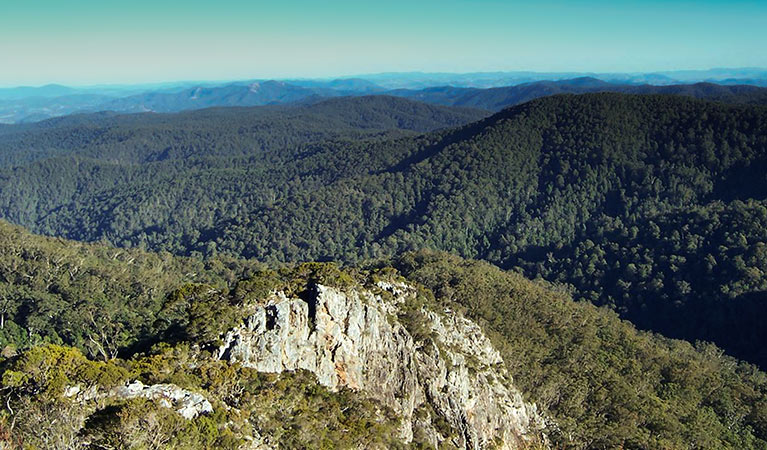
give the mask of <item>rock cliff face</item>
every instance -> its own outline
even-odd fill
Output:
[[[261,304],[253,306],[252,312],[241,326],[227,333],[217,356],[261,371],[275,373],[303,369],[315,373],[320,383],[333,390],[348,388],[360,391],[380,401],[402,416],[401,438],[408,442],[416,440],[438,447],[450,443],[461,448],[481,449],[493,445],[499,448],[516,448],[541,436],[543,421],[534,406],[524,402],[522,396],[513,386],[500,356],[478,326],[466,318],[447,310],[439,313],[418,306],[416,289],[403,283],[381,282],[372,289],[355,288],[343,290],[316,284],[298,298],[289,298],[282,292],[276,292]]]

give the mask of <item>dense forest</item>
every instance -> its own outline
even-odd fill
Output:
[[[110,112],[66,116],[29,124],[0,127],[0,166],[7,167],[50,157],[75,155],[120,163],[143,163],[168,159],[180,159],[192,157],[253,156],[266,152],[275,153],[307,143],[337,139],[356,139],[404,135],[461,125],[477,120],[488,115],[486,111],[478,109],[430,105],[414,101],[384,96],[332,99],[306,104],[244,108],[216,108],[169,115],[150,113],[120,115]]]
[[[398,448],[393,432],[397,420],[387,409],[351,390],[331,392],[317,385],[311,373],[298,372],[277,377],[206,357],[203,343],[214,341],[241,318],[246,302],[258,300],[275,287],[297,290],[312,280],[348,288],[365,285],[370,279],[401,276],[421,286],[421,300],[427,308],[461,310],[485,327],[518,387],[555,421],[548,434],[554,448],[767,448],[767,376],[752,366],[736,361],[711,344],[694,345],[639,331],[611,311],[573,300],[561,288],[478,262],[443,253],[421,251],[360,267],[339,269],[333,264],[293,264],[270,269],[249,261],[217,257],[200,260],[31,235],[18,227],[0,223],[1,273],[4,304],[0,364],[3,404],[0,414],[0,440],[52,449],[83,442],[110,448],[131,445],[158,445],[170,448],[236,448],[253,429],[285,448],[355,447]],[[172,384],[206,394],[218,411],[187,421],[145,399],[105,402],[92,409],[84,408],[65,393],[73,384],[107,390],[128,380]],[[72,419],[83,414],[88,418],[82,422]]]
[[[515,85],[482,89],[447,86],[431,87],[419,90],[403,89],[392,91],[388,94],[441,105],[472,107],[496,111],[543,97],[561,94],[579,94],[608,92],[632,94],[652,94],[679,95],[702,99],[738,104],[767,104],[767,89],[749,85],[734,85],[730,86],[711,83],[703,83],[657,86],[649,84],[624,84],[603,81],[592,77],[581,77],[571,79],[552,81],[539,81]]]
[[[306,106],[208,110],[175,115],[79,116],[8,128],[0,139],[5,168],[0,171],[0,216],[40,233],[204,257],[223,255],[245,257],[272,264],[288,261],[333,260],[356,263],[428,247],[448,251],[568,286],[575,298],[608,306],[640,326],[672,337],[715,342],[732,354],[767,368],[759,320],[767,282],[764,243],[767,186],[767,107],[729,105],[673,96],[588,94],[547,97],[512,108],[466,126],[419,135],[414,133],[464,123],[483,115],[482,111],[442,109],[390,97],[343,98]]]

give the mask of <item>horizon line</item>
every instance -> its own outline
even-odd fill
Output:
[[[735,71],[739,70],[752,71],[767,71],[767,67],[751,66],[741,67],[712,67],[704,69],[670,69],[646,71],[574,71],[512,70],[505,70],[461,71],[452,72],[448,71],[428,71],[422,70],[377,72],[333,75],[329,76],[301,76],[297,75],[274,77],[240,77],[221,79],[184,79],[126,82],[70,83],[53,81],[41,84],[0,84],[0,89],[7,89],[40,88],[57,86],[87,89],[88,88],[123,88],[204,83],[221,84],[248,81],[258,82],[263,81],[329,81],[351,79],[364,79],[371,77],[406,75],[427,75],[456,76],[485,75],[518,74],[545,75],[580,75],[584,76],[595,75],[599,76],[612,75],[645,75],[723,71]]]

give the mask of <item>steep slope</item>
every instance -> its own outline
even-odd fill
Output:
[[[573,302],[564,290],[550,285],[529,282],[517,273],[503,272],[485,262],[467,261],[451,255],[422,252],[403,255],[392,263],[408,278],[434,291],[436,300],[466,314],[481,324],[501,353],[518,386],[543,410],[550,413],[556,424],[548,431],[552,441],[564,448],[664,448],[764,448],[765,426],[762,418],[767,378],[752,366],[736,363],[711,344],[698,343],[695,347],[687,343],[640,332],[605,309],[598,309],[583,302]],[[737,412],[739,403],[748,411]]]
[[[274,224],[265,235],[275,240],[281,231],[302,236],[310,246],[278,258],[316,257],[335,250],[326,240],[311,238],[313,230],[332,229],[353,239],[337,250],[346,251],[345,245],[355,245],[356,236],[335,214],[358,218],[349,227],[361,226],[372,237],[363,239],[369,245],[429,245],[502,262],[528,248],[571,240],[595,215],[636,215],[708,201],[724,188],[732,194],[750,196],[753,187],[747,173],[759,178],[759,163],[765,159],[765,108],[732,107],[671,97],[640,97],[602,94],[542,99],[496,115],[491,119],[445,134],[381,144],[369,149],[359,146],[361,163],[366,156],[400,152],[400,160],[381,170],[376,163],[319,190],[297,191],[274,206],[254,209],[254,221],[242,215],[243,232],[258,234],[257,228]],[[267,259],[257,243],[243,236],[230,242],[240,244],[249,242],[244,253]],[[322,159],[342,149],[332,148],[312,161],[325,170]],[[228,225],[233,233],[237,222]]]
[[[252,309],[245,324],[227,334],[218,352],[219,357],[262,372],[279,373],[304,369],[316,374],[320,384],[334,390],[345,387],[365,392],[396,413],[402,420],[399,435],[407,444],[416,439],[436,448],[453,445],[459,448],[486,448],[493,444],[500,448],[515,448],[537,440],[545,425],[534,406],[524,402],[521,393],[511,386],[500,356],[476,324],[448,310],[439,313],[418,307],[420,300],[416,289],[408,284],[383,279],[368,289],[330,287],[311,283],[298,296],[290,298],[282,291],[275,292]],[[450,432],[439,429],[439,421],[446,421]],[[408,320],[404,325],[393,317],[402,316]]]
[[[162,195],[165,189],[141,189],[141,183],[169,183],[170,192],[183,195],[185,202],[190,195],[204,195],[228,209],[234,202],[249,201],[241,190],[243,178],[261,184],[265,175],[274,180],[292,176],[275,166],[286,161],[317,160],[312,155],[339,146],[346,146],[350,140],[370,141],[463,124],[484,116],[484,112],[470,109],[437,107],[402,99],[381,96],[339,99],[292,107],[269,107],[246,109],[214,109],[175,115],[115,115],[110,113],[59,118],[32,125],[10,127],[0,140],[0,159],[6,166],[23,165],[3,171],[1,177],[4,181],[0,194],[4,217],[18,223],[31,225],[63,207],[92,201],[83,197],[94,195],[109,201],[140,192],[145,196]],[[335,177],[349,161],[338,153],[335,167],[330,166],[328,176]],[[273,192],[259,188],[252,191],[254,199],[275,197]],[[191,185],[177,180],[191,176],[206,178],[204,182]],[[210,226],[210,217],[202,223],[191,217],[190,227]],[[305,165],[304,172],[314,172],[318,168]],[[122,193],[100,194],[112,189]],[[369,158],[368,165],[375,160],[389,156]]]
[[[754,336],[762,336],[757,325],[741,316],[758,310],[752,300],[765,290],[767,267],[758,243],[762,239],[767,159],[767,110],[761,106],[727,105],[672,96],[638,96],[615,94],[548,97],[514,107],[482,121],[454,130],[398,139],[332,140],[244,158],[180,158],[133,166],[50,160],[5,172],[0,201],[2,216],[44,232],[89,241],[104,239],[121,246],[147,246],[183,254],[234,254],[271,262],[311,260],[360,261],[426,247],[491,261],[505,268],[520,268],[528,275],[573,285],[576,297],[609,306],[643,327],[688,340],[705,339],[720,343],[727,351],[761,365],[767,364]],[[729,235],[725,232],[742,215],[755,225]],[[691,231],[692,223],[674,221],[677,216],[693,222],[701,213],[711,220]],[[238,153],[234,144],[222,154]],[[722,310],[732,319],[723,320]]]
[[[765,291],[767,267],[759,244],[763,239],[767,134],[764,108],[728,107],[669,97],[630,97],[607,95],[546,99],[506,112],[482,124],[459,131],[435,146],[423,145],[402,163],[378,174],[340,181],[335,186],[298,194],[273,207],[258,209],[252,215],[221,222],[200,236],[214,242],[217,249],[267,258],[281,252],[283,258],[380,256],[414,248],[432,247],[523,269],[526,274],[573,285],[577,296],[614,308],[639,325],[677,338],[713,340],[738,356],[766,365],[760,345],[761,328],[747,318],[761,310],[749,297]],[[710,217],[702,226],[693,225],[698,215]],[[716,206],[718,202],[732,203],[731,207]],[[266,242],[256,236],[271,236]]]
[[[188,258],[172,257],[167,254],[153,254],[131,249],[117,249],[31,235],[23,229],[0,222],[0,291],[2,298],[0,309],[0,347],[25,348],[44,342],[63,343],[78,347],[94,359],[113,356],[135,346],[141,346],[167,295],[182,285],[196,283],[222,288],[251,273],[260,266],[254,262],[223,259],[205,262]]]
[[[2,413],[3,435],[0,440],[6,448],[105,448],[210,449],[345,448],[406,448],[406,444],[397,437],[398,418],[384,406],[361,393],[348,390],[333,392],[318,385],[312,374],[305,371],[275,376],[214,360],[186,346],[166,347],[146,356],[126,361],[117,359],[104,362],[88,361],[75,349],[48,344],[37,347],[2,362],[4,398],[7,410]]]
[[[3,409],[0,413],[1,440],[57,448],[91,442],[103,446],[153,445],[174,448],[360,448],[400,448],[408,443],[463,448],[519,447],[544,444],[537,437],[542,424],[553,448],[764,448],[767,436],[767,376],[753,367],[730,359],[713,345],[693,345],[640,332],[610,312],[572,299],[560,290],[481,263],[439,253],[409,253],[363,270],[313,263],[266,270],[244,261],[212,259],[208,263],[34,236],[6,224],[0,227],[3,262],[0,283],[4,299],[23,299],[22,303],[6,303],[3,330],[19,327],[25,332],[3,334],[0,363]],[[68,322],[69,309],[92,312],[98,321]],[[118,358],[99,349],[115,341]],[[215,284],[187,284],[190,279],[208,280]]]
[[[352,449],[351,442],[418,444],[464,448],[512,448],[543,443],[541,433],[546,424],[533,405],[526,403],[506,372],[501,358],[477,325],[456,312],[430,310],[421,292],[389,274],[344,273],[330,265],[308,264],[278,273],[264,270],[231,285],[182,284],[191,277],[202,280],[254,266],[250,263],[231,261],[229,270],[218,262],[204,268],[195,260],[170,260],[151,269],[158,273],[149,278],[147,265],[156,264],[158,256],[33,237],[16,228],[2,225],[3,267],[2,384],[7,406],[0,423],[12,438],[43,447],[80,446],[92,439],[106,445],[149,439],[153,431],[179,448],[202,448],[212,441],[225,448],[245,448],[246,441],[259,442],[266,448],[288,445],[319,445],[310,431],[329,425],[329,444]],[[309,391],[300,402],[316,402],[319,409],[338,408],[316,418],[292,405],[294,389]],[[276,415],[293,410],[305,435],[284,436]],[[64,341],[105,362],[87,361],[78,351],[45,343]],[[160,424],[133,423],[133,414],[148,414]],[[353,428],[345,438],[335,433],[334,423]],[[172,428],[188,430],[189,436],[169,436]],[[281,384],[264,374],[283,374]],[[118,352],[134,358],[117,361]],[[184,273],[196,265],[201,274]],[[38,309],[46,311],[47,319],[37,317]],[[342,414],[349,408],[356,409],[349,418]],[[150,350],[148,355],[135,354],[136,349]],[[13,330],[28,330],[27,337]],[[16,349],[28,349],[16,357]]]

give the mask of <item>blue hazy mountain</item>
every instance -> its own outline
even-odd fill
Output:
[[[386,91],[387,89],[369,80],[361,78],[343,78],[345,79],[322,80],[285,80],[291,84],[321,91],[326,90],[338,91],[348,93],[361,93],[368,94]]]
[[[425,102],[451,106],[463,106],[496,111],[542,97],[560,94],[578,94],[604,92],[612,92],[636,94],[650,94],[683,95],[691,97],[732,103],[753,104],[767,104],[767,88],[743,85],[735,85],[731,86],[708,83],[685,84],[665,86],[624,84],[610,83],[591,77],[583,77],[568,80],[536,82],[504,87],[482,89],[445,86],[414,90],[403,89],[390,91],[388,95],[395,95]]]
[[[142,112],[146,111],[161,112],[174,112],[220,106],[258,106],[274,104],[291,103],[314,97],[330,97],[333,93],[327,92],[320,95],[315,90],[279,81],[267,81],[265,82],[255,82],[245,85],[232,84],[220,87],[197,87],[176,92],[151,92],[112,100],[102,105],[101,109],[123,112]]]
[[[253,106],[309,102],[332,97],[386,94],[442,105],[465,106],[495,111],[540,97],[565,93],[617,92],[647,94],[676,94],[734,103],[767,103],[764,87],[767,86],[767,69],[714,69],[707,71],[684,71],[630,74],[595,74],[520,72],[496,72],[457,74],[449,73],[388,73],[336,79],[246,80],[225,83],[215,82],[176,82],[141,85],[116,85],[77,87],[54,85],[0,89],[0,123],[32,122],[75,113],[113,111],[122,113],[143,112],[172,112],[226,106]]]
[[[46,98],[70,95],[78,91],[74,88],[56,84],[50,84],[37,87],[25,86],[6,88],[0,88],[0,100],[10,100],[34,97],[42,97]]]
[[[759,68],[723,68],[706,70],[688,70],[657,72],[619,73],[571,72],[534,72],[530,71],[459,73],[427,73],[421,72],[368,74],[360,77],[390,89],[421,89],[431,87],[444,86],[487,88],[509,86],[541,81],[556,81],[577,78],[590,77],[611,83],[664,85],[687,84],[701,82],[710,82],[724,84],[748,84],[767,86],[767,69]]]

